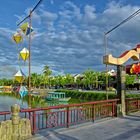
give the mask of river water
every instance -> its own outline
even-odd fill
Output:
[[[9,111],[11,110],[11,106],[15,104],[21,105],[20,106],[20,107],[26,109],[24,108],[28,108],[28,103],[26,102],[24,102],[20,99],[16,99],[15,97],[7,96],[0,95],[0,112],[3,111]],[[65,102],[61,103],[63,102],[46,101],[46,103],[42,106],[45,107],[52,106],[56,106],[62,104],[66,105],[67,104],[79,103],[84,102],[86,101],[82,101],[78,99],[72,99],[68,102]],[[36,104],[35,107],[40,107],[38,103],[34,103]]]
[[[22,100],[17,99],[13,97],[5,96],[0,96],[0,111],[10,111],[11,110],[11,106],[15,104],[17,104],[21,106],[23,108],[27,108],[28,106],[29,105],[25,102],[22,102]]]
[[[58,118],[58,123],[60,124],[62,124],[60,123],[65,124],[66,118],[67,118],[67,114],[65,110],[61,109],[51,109],[50,111],[49,109],[48,115],[45,111],[37,112],[44,115],[38,115],[36,119],[36,126],[38,126],[40,128],[44,128],[44,126],[47,127],[47,125],[51,125],[52,128],[54,124],[50,122],[52,122],[52,116],[53,116],[53,118],[56,114]],[[22,108],[28,108],[28,106],[27,102],[22,102],[22,100],[18,99],[17,99],[14,97],[8,96],[4,96],[0,95],[0,112],[5,111],[11,111],[11,106],[15,104],[21,105],[19,106]],[[82,114],[85,112],[79,112],[79,110],[74,109],[74,110],[70,112],[71,120],[72,121],[74,121],[79,118],[79,119],[83,119],[77,114],[81,113],[79,114],[83,113]],[[7,120],[11,119],[11,115],[5,115],[7,116],[1,115],[0,116],[0,121],[7,119]],[[45,107],[57,105],[59,105],[59,103],[50,102],[46,102],[44,106]],[[79,103],[82,101],[80,100],[72,99],[74,100],[70,100],[72,101],[64,104]],[[25,117],[24,114],[25,113],[20,113],[20,118]],[[57,112],[53,114],[55,115],[54,116],[50,112]],[[30,114],[27,114],[27,117],[29,117],[28,115]],[[48,117],[47,119],[46,114]],[[43,123],[43,127],[42,125]],[[82,118],[82,115],[81,116]]]

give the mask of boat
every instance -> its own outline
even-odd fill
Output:
[[[12,89],[13,91],[12,86],[0,86],[0,92],[5,93],[12,93]]]
[[[58,100],[56,101],[63,102],[67,102],[72,98],[70,97],[66,97],[64,92],[48,92],[48,94],[46,98],[47,101]]]
[[[47,101],[47,105],[49,106],[53,106],[64,105],[68,105],[69,103],[65,101],[64,102],[55,100],[51,100],[53,101]]]

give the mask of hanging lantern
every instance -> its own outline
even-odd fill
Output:
[[[22,83],[24,79],[25,75],[24,74],[20,69],[14,76],[16,81],[19,81],[17,82]]]
[[[131,67],[130,72],[132,75],[133,73],[133,69]]]
[[[20,55],[25,62],[27,60],[29,56],[29,52],[27,48],[24,48],[20,51]]]
[[[33,28],[31,27],[32,28],[28,27],[26,31],[26,36],[30,34],[32,31],[33,33]]]
[[[19,93],[22,99],[26,94],[27,96],[28,92],[28,91],[26,87],[25,86],[21,86],[19,90]]]
[[[20,26],[20,28],[26,36],[30,34],[32,31],[33,33],[33,28],[31,27],[30,29],[28,22],[25,23]]]
[[[20,26],[20,29],[24,32],[22,33],[26,34],[26,31],[29,26],[28,22],[25,23]]]
[[[140,63],[136,64],[133,64],[130,70],[130,73],[133,74],[137,74],[137,76],[140,72]]]
[[[23,39],[20,33],[15,33],[12,38],[17,44],[21,42],[22,42]]]
[[[140,73],[140,63],[137,64],[138,68],[138,73]]]

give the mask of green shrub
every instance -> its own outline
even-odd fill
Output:
[[[74,90],[66,90],[60,89],[62,90],[58,90],[55,92],[65,92],[65,93],[67,97],[78,98],[79,100],[79,98],[83,100],[93,101],[94,99],[94,101],[97,100],[105,100],[106,98],[106,93],[104,92],[105,93],[93,92],[86,92]],[[108,95],[109,99],[113,99],[117,98],[116,94],[114,93],[108,93]]]
[[[90,92],[74,90],[68,90],[62,89],[60,90],[56,90],[56,92],[65,92],[66,96],[69,97],[75,98],[83,100],[93,101],[102,100],[106,100],[106,92],[92,92],[92,91]],[[126,98],[140,98],[140,94],[126,94]],[[117,98],[117,94],[113,93],[108,93],[108,99],[115,99]]]

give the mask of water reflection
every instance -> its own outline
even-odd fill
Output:
[[[66,108],[61,108],[59,109],[51,109],[42,111],[38,111],[35,113],[39,114],[36,116],[36,125],[38,128],[55,127],[56,125],[56,121],[60,127],[62,123],[65,126],[67,122],[67,113]],[[20,99],[16,99],[15,97],[3,96],[1,94],[0,99],[0,112],[3,111],[10,111],[12,105],[16,104],[20,105],[21,108],[28,108],[28,105],[26,101],[22,102],[22,100]],[[37,103],[34,99],[34,107],[45,107],[52,106],[65,105],[75,103],[79,103],[83,102],[79,99],[72,99],[68,102],[61,102],[54,100],[56,101],[46,101],[45,104],[42,105],[44,106],[40,106],[41,105],[38,101]],[[82,118],[85,112],[82,112],[82,109],[76,109],[74,108],[70,110],[69,114],[72,122],[78,122],[79,120],[80,119],[84,119]],[[0,121],[4,120],[11,119],[11,114],[9,115],[5,115],[7,116],[1,115],[0,117]],[[23,118],[27,117],[28,118],[29,118],[29,114],[28,112],[25,116],[25,113],[20,113],[20,117]],[[33,119],[31,119],[31,124],[33,124]],[[32,116],[33,116],[32,112],[31,115]]]
[[[28,108],[28,103],[24,101],[20,100],[22,99],[17,99],[14,97],[4,96],[0,96],[0,111],[10,111],[11,110],[11,106],[15,104],[17,104],[23,109],[24,108]],[[41,107],[55,106],[63,104],[65,105],[69,103],[68,102],[64,102],[52,101],[48,101]],[[34,107],[40,107],[38,103],[34,103]]]
[[[14,98],[15,97],[1,96],[0,97],[0,111],[10,111],[11,110],[11,106],[15,104],[17,104],[21,106],[21,108],[28,108],[28,106],[27,102],[22,102],[22,100]]]
[[[22,99],[17,99],[16,97],[2,96],[1,94],[0,99],[0,111],[9,111],[11,110],[11,106],[15,104],[21,105],[19,106],[23,109],[24,108],[28,108],[28,103],[25,101],[20,100]],[[44,107],[53,106],[64,105],[76,103],[86,102],[79,99],[70,99],[70,101],[68,102],[61,102],[54,100],[56,101],[47,101],[42,104],[39,104],[39,102],[33,102],[33,106],[34,108],[37,107]]]

